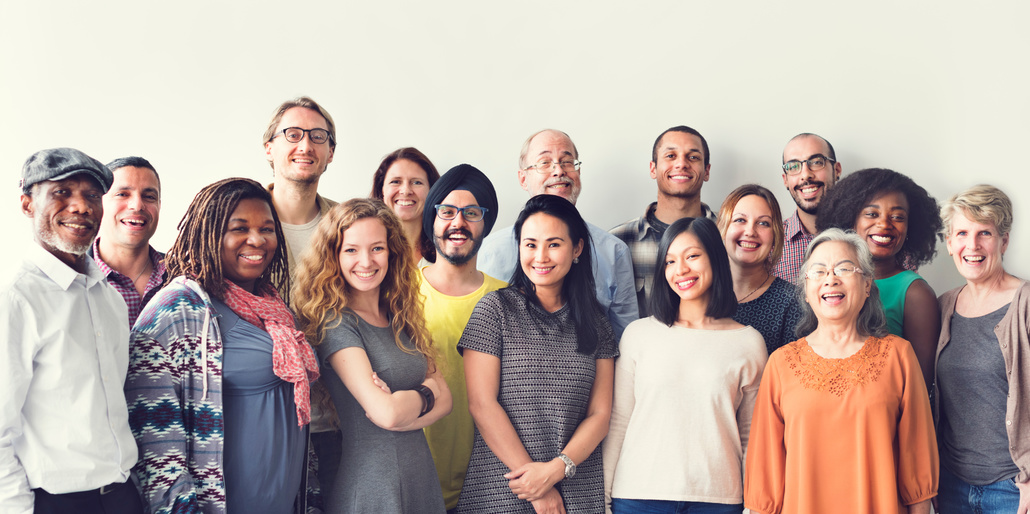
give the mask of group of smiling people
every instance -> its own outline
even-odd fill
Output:
[[[993,186],[975,186],[939,204],[910,178],[890,170],[872,169],[851,173],[830,190],[819,208],[818,227],[794,284],[771,275],[785,244],[780,208],[769,189],[750,183],[730,192],[716,218],[682,218],[667,227],[658,246],[647,317],[630,323],[618,340],[596,296],[588,226],[572,203],[558,195],[535,195],[525,204],[514,225],[518,265],[503,288],[485,295],[474,308],[458,343],[477,431],[456,512],[742,512],[929,512],[932,499],[943,513],[965,512],[969,497],[990,497],[998,512],[1026,512],[1030,499],[1030,284],[1005,272],[1003,261],[1013,219],[1010,199]],[[133,329],[126,396],[142,459],[136,469],[146,503],[168,512],[191,512],[210,501],[228,502],[236,512],[287,512],[318,504],[317,468],[304,427],[312,418],[311,384],[321,376],[343,433],[343,455],[326,511],[445,512],[425,429],[448,415],[456,405],[423,311],[419,266],[435,260],[434,220],[485,224],[484,238],[496,219],[496,193],[484,173],[466,164],[439,175],[422,153],[409,151],[389,157],[375,177],[371,198],[345,201],[324,212],[291,280],[286,239],[268,190],[249,178],[221,179],[198,192],[179,225],[178,237],[165,257],[169,280],[143,310]],[[940,236],[966,284],[938,298],[915,270],[932,260]],[[396,185],[387,171],[400,162],[425,189],[419,201],[382,203]],[[564,474],[550,465],[559,451]]]

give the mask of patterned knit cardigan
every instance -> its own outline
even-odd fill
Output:
[[[223,458],[222,339],[210,299],[197,282],[177,276],[151,300],[141,313],[132,332],[129,369],[125,389],[132,431],[137,441],[141,458],[134,469],[142,485],[145,512],[159,514],[204,513],[220,514],[225,512],[226,504]],[[308,514],[320,512],[314,505],[321,504],[314,477],[316,465],[309,446],[307,490],[305,496]]]

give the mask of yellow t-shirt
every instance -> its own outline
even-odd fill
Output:
[[[448,296],[436,291],[424,278],[424,268],[420,268],[420,289],[425,301],[425,314],[426,324],[437,352],[437,363],[451,392],[453,403],[452,412],[424,430],[434,460],[447,510],[456,507],[473,446],[474,424],[469,409],[462,358],[457,351],[457,344],[476,304],[487,293],[507,286],[507,283],[484,274],[484,284],[473,293],[463,296]]]

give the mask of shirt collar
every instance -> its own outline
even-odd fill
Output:
[[[110,267],[100,256],[99,247],[99,243],[100,237],[98,236],[93,243],[90,254],[98,268],[105,278],[109,277],[112,273],[128,278],[127,276]],[[152,245],[148,245],[149,256],[152,267],[152,274],[155,269],[159,276],[164,276],[166,270],[166,266],[163,258],[163,254],[154,249]]]
[[[785,221],[784,226],[785,240],[792,240],[799,236],[809,236],[800,220],[799,213],[795,209],[795,213]]]
[[[92,257],[85,255],[86,265],[86,274],[80,274],[41,246],[35,242],[27,254],[26,259],[33,264],[46,276],[61,288],[67,290],[79,276],[83,276],[86,282],[86,286],[89,287],[98,282],[106,279],[106,275],[98,267]]]

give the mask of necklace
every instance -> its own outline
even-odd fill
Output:
[[[766,284],[772,277],[772,275],[768,275],[766,279],[758,286],[742,298],[738,299],[738,303],[742,303],[745,301]]]
[[[141,271],[133,280],[132,282],[134,283],[147,271],[150,266],[150,263],[148,262]]]

